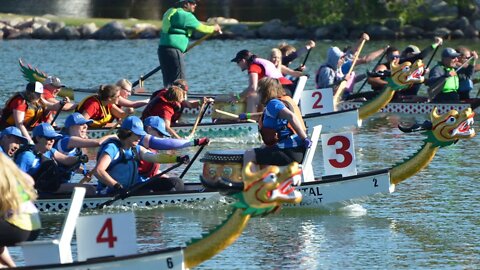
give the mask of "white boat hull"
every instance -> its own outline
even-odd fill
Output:
[[[388,170],[381,170],[355,175],[356,176],[343,177],[339,176],[335,178],[323,179],[302,183],[302,185],[296,188],[302,193],[303,198],[301,203],[296,205],[290,204],[286,207],[301,208],[318,208],[327,207],[332,204],[341,204],[346,205],[354,203],[368,196],[371,196],[380,193],[392,193],[394,190],[394,185],[390,185],[390,176]]]
[[[199,202],[218,197],[219,199],[221,195],[217,192],[209,191],[204,191],[203,185],[199,184],[186,183],[185,186],[187,192],[174,192],[170,193],[164,192],[141,194],[129,197],[123,200],[118,200],[111,205],[132,207],[133,206],[143,207],[161,205],[167,205],[187,203]],[[62,212],[67,211],[70,206],[70,195],[66,195],[64,196],[41,196],[35,203],[36,207],[42,212]],[[112,198],[108,196],[88,196],[84,198],[83,209],[92,209]]]

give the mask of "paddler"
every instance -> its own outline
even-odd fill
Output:
[[[147,135],[144,129],[141,119],[135,116],[129,116],[123,120],[121,126],[117,132],[118,139],[112,139],[108,140],[101,146],[97,156],[97,164],[93,171],[99,182],[97,191],[102,194],[115,194],[126,195],[127,190],[143,180],[139,177],[138,162],[140,160],[155,163],[173,163],[178,162],[189,163],[189,156],[177,156],[159,153],[153,153],[139,144],[141,137]],[[150,185],[144,187],[149,190],[162,190],[163,186],[154,184],[156,183],[152,181]]]
[[[1,115],[0,122],[0,129],[3,129],[9,126],[16,126],[21,132],[24,137],[28,139],[29,143],[33,145],[33,141],[28,131],[33,129],[36,126],[43,122],[46,110],[50,110],[57,111],[63,106],[64,102],[51,103],[42,99],[41,96],[43,94],[44,90],[42,83],[38,82],[31,82],[26,85],[25,91],[17,93],[7,101]]]
[[[288,79],[283,76],[281,72],[277,69],[273,63],[266,59],[260,58],[254,54],[247,50],[240,50],[231,61],[236,63],[242,71],[247,70],[249,78],[249,85],[239,94],[232,94],[227,100],[231,102],[246,102],[246,112],[252,113],[258,111],[258,96],[257,91],[258,81],[264,77],[268,77],[278,79],[287,92],[290,97],[292,95],[288,89],[293,83]]]
[[[459,90],[459,77],[456,71],[456,69],[459,65],[458,57],[461,55],[455,49],[451,48],[446,48],[442,51],[441,60],[430,72],[428,80],[426,80],[425,84],[430,87],[436,86],[440,83],[443,83],[443,86],[438,86],[441,87],[441,92],[434,97],[433,101],[438,102],[446,102],[459,101],[458,88]]]
[[[300,110],[290,97],[286,95],[283,88],[278,79],[270,78],[267,77],[260,80],[258,84],[258,92],[260,96],[261,102],[265,107],[263,114],[259,122],[259,129],[264,143],[263,147],[247,150],[244,155],[244,166],[250,161],[260,165],[271,165],[284,166],[289,164],[294,161],[300,163],[302,162],[307,148],[311,146],[312,142],[307,136],[306,129],[301,114]]]
[[[160,40],[158,50],[158,57],[162,70],[164,88],[170,85],[177,79],[186,79],[185,72],[184,54],[186,50],[193,31],[198,31],[206,34],[210,34],[215,32],[220,33],[222,28],[217,24],[210,26],[203,24],[197,20],[194,14],[198,1],[194,0],[180,0],[175,3],[175,7],[168,9],[163,16],[162,23],[162,30],[160,34]]]
[[[78,104],[76,111],[82,114],[85,119],[91,119],[94,121],[90,126],[94,128],[98,128],[105,127],[109,123],[111,123],[115,118],[122,119],[128,116],[128,115],[134,111],[130,111],[126,112],[122,110],[117,106],[120,95],[120,87],[113,85],[101,85],[98,90],[97,94],[87,97]]]
[[[44,90],[42,96],[43,99],[53,104],[61,102],[57,98],[57,97],[63,87],[66,87],[61,82],[60,78],[53,76],[49,76],[42,82]],[[67,111],[75,109],[75,104],[70,102],[69,98],[65,96],[64,100],[65,104],[62,108],[62,111]],[[45,116],[43,122],[48,122],[49,124],[53,120],[54,116],[57,112],[50,109]]]

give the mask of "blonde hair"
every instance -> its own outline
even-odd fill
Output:
[[[281,96],[285,95],[285,91],[282,86],[278,79],[276,79],[269,77],[265,77],[258,81],[258,86],[257,90],[260,96],[260,99],[262,104],[266,104],[269,100],[276,98],[283,97]]]
[[[132,88],[132,84],[129,80],[125,79],[122,79],[116,82],[116,86],[120,87],[124,89],[130,90],[131,92]]]
[[[282,52],[277,48],[272,48],[271,50],[271,54],[270,59],[279,70],[281,70],[282,58]],[[275,57],[277,58],[277,62],[273,62],[273,57]]]
[[[8,211],[18,212],[21,203],[23,202],[22,195],[19,190],[19,185],[24,191],[28,196],[30,200],[35,200],[37,197],[36,193],[33,187],[28,183],[23,174],[14,162],[4,154],[0,154],[0,200],[0,215],[4,216]]]

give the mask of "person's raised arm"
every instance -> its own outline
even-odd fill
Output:
[[[180,139],[181,138],[174,130],[171,126],[171,120],[169,119],[164,119],[165,124],[165,128],[170,135],[174,138]]]

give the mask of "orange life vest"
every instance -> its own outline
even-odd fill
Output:
[[[3,129],[9,126],[15,126],[15,121],[13,117],[13,111],[10,107],[10,104],[16,99],[21,98],[23,103],[27,105],[27,108],[25,112],[23,124],[28,130],[32,129],[40,123],[41,123],[44,115],[45,107],[44,103],[40,99],[38,103],[32,103],[27,101],[22,93],[17,93],[6,102],[6,105],[2,112],[2,115],[0,119],[0,128]]]

